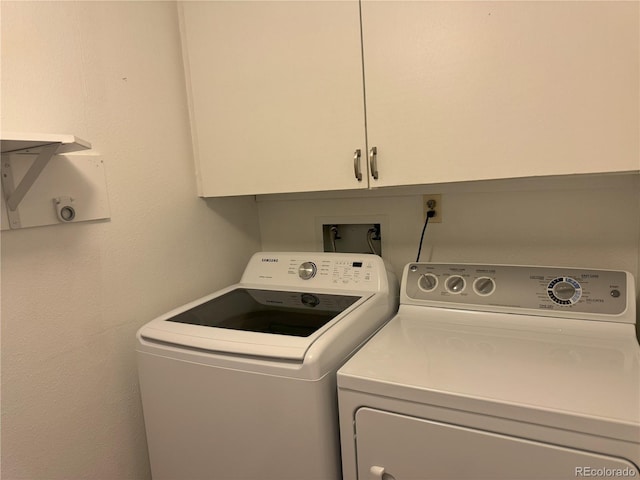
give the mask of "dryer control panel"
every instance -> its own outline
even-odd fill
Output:
[[[447,304],[453,308],[477,308],[481,310],[489,310],[493,307],[512,310],[517,309],[533,310],[537,313],[548,312],[554,316],[564,316],[568,313],[609,316],[619,316],[628,311],[629,304],[633,305],[633,278],[628,272],[620,271],[551,267],[493,265],[463,264],[412,263],[405,267],[402,287],[403,303],[416,304]]]

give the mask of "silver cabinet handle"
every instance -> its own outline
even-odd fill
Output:
[[[355,176],[358,181],[362,181],[362,177],[361,164],[360,160],[361,158],[361,149],[356,149],[354,155],[354,170]]]
[[[375,146],[370,149],[369,154],[369,158],[370,170],[372,177],[376,180],[377,180],[379,176],[378,172],[377,163],[377,146],[376,148]]]

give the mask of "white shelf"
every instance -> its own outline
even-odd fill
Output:
[[[59,154],[91,149],[91,143],[72,135],[43,134],[6,132],[1,133],[0,145],[2,154],[11,153],[40,153],[43,147],[53,144],[58,144],[58,147],[53,154]]]

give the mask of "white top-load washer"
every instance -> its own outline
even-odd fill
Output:
[[[398,281],[379,256],[364,254],[308,253],[263,253],[252,256],[239,283],[178,308],[146,324],[137,332],[137,357],[144,415],[153,479],[158,480],[226,479],[333,480],[340,477],[340,461],[336,382],[336,371],[368,338],[397,312],[399,297]]]
[[[573,479],[583,477],[612,478],[638,478],[640,462],[640,348],[635,336],[635,290],[633,277],[627,272],[568,268],[412,263],[404,269],[399,313],[338,371],[339,406],[344,479],[414,479]]]

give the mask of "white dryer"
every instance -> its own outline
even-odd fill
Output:
[[[315,253],[258,253],[251,258],[239,283],[178,308],[146,324],[137,332],[137,354],[139,375],[152,475],[155,480],[235,479],[334,480],[340,476],[339,434],[336,386],[336,371],[368,338],[397,312],[399,297],[398,281],[379,256],[363,254]]]
[[[404,268],[399,313],[337,372],[344,480],[515,479],[640,478],[640,348],[635,336],[635,290],[633,277],[627,272],[568,268],[413,263]]]

